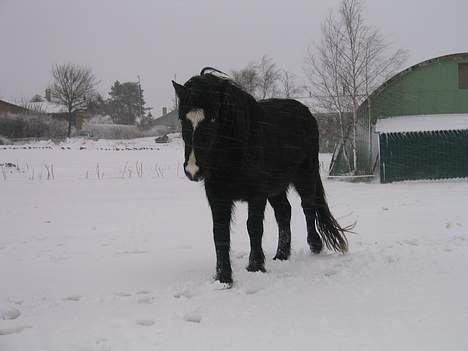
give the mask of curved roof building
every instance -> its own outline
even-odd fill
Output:
[[[378,175],[383,183],[401,180],[450,178],[459,177],[468,177],[468,52],[437,57],[415,65],[394,76],[377,89],[360,105],[357,115],[356,156],[356,175]],[[352,146],[349,142],[340,145],[335,151],[330,169],[330,175],[341,175],[349,173],[349,158],[353,157]]]

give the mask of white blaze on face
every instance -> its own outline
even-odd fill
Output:
[[[190,121],[191,121],[193,128],[193,133],[194,133],[197,126],[201,121],[205,119],[205,117],[203,109],[194,109],[187,113],[186,118]]]
[[[193,146],[193,139],[195,131],[199,123],[205,119],[205,117],[203,109],[197,109],[191,111],[187,113],[186,117],[192,124],[193,129],[192,132],[192,148],[185,170],[193,177],[198,172],[199,168],[196,162]]]

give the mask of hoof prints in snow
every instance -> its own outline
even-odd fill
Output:
[[[15,307],[9,306],[2,307],[4,306],[0,307],[0,316],[2,320],[13,320],[18,318],[21,314],[21,312],[17,309]]]
[[[137,295],[146,295],[151,294],[151,292],[146,290],[139,290],[141,291],[137,291],[136,294]]]
[[[185,313],[183,318],[186,322],[197,323],[201,323],[202,317],[201,313],[197,310],[193,310],[195,311],[192,311]]]
[[[33,328],[30,326],[18,326],[16,327],[0,329],[0,336],[7,335],[15,334],[20,333],[24,330],[29,328]]]
[[[403,243],[410,246],[419,246],[420,244],[418,240],[404,240]]]
[[[154,301],[155,300],[153,296],[144,296],[137,298],[137,303],[142,304],[152,304]]]
[[[322,274],[326,277],[331,277],[339,273],[339,271],[338,270],[330,269],[328,270],[327,270]]]
[[[185,298],[189,299],[193,297],[194,294],[189,290],[187,288],[186,290],[182,290],[177,292],[173,294],[173,297],[178,299],[181,298]]]
[[[155,321],[153,320],[137,320],[136,323],[137,325],[149,327],[149,326],[153,326],[155,323]]]
[[[62,299],[65,301],[79,301],[81,300],[81,296],[79,295],[72,295],[68,296]]]
[[[247,295],[252,295],[256,294],[263,289],[262,287],[252,286],[244,288],[244,293]]]
[[[136,255],[147,254],[151,251],[139,250],[134,250],[132,251],[124,251],[115,253],[114,256],[118,257],[122,256],[131,255]]]

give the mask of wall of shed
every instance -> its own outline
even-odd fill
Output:
[[[28,111],[25,108],[0,100],[0,114],[3,113],[23,113]]]

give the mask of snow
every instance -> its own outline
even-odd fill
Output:
[[[26,104],[27,108],[31,110],[50,114],[59,113],[67,113],[68,111],[66,107],[53,102],[45,101],[41,101],[43,102],[30,102]]]
[[[277,230],[272,209],[267,207],[264,240],[267,273],[250,273],[245,270],[249,253],[245,204],[237,205],[232,230],[232,261],[235,283],[232,289],[224,289],[212,281],[215,265],[210,216],[202,184],[187,181],[182,170],[183,147],[179,139],[173,137],[169,145],[155,145],[153,139],[114,141],[71,140],[58,145],[48,142],[33,144],[24,149],[17,145],[0,147],[0,164],[11,163],[19,167],[3,167],[0,173],[0,305],[0,350],[267,350],[466,350],[468,346],[468,220],[466,216],[468,201],[467,180],[381,184],[366,184],[324,181],[332,211],[343,225],[357,221],[356,234],[349,235],[350,253],[346,255],[327,253],[312,256],[307,247],[304,221],[298,196],[291,190],[290,197],[293,207],[292,230],[292,258],[286,262],[272,261],[276,248]],[[48,175],[46,165],[53,165],[54,177]],[[329,160],[329,155],[321,155],[322,160]]]
[[[468,130],[468,114],[445,114],[439,115],[435,114],[433,115],[423,115],[401,116],[388,117],[378,119],[375,129],[377,133],[391,133],[414,132],[446,131],[453,130]]]

